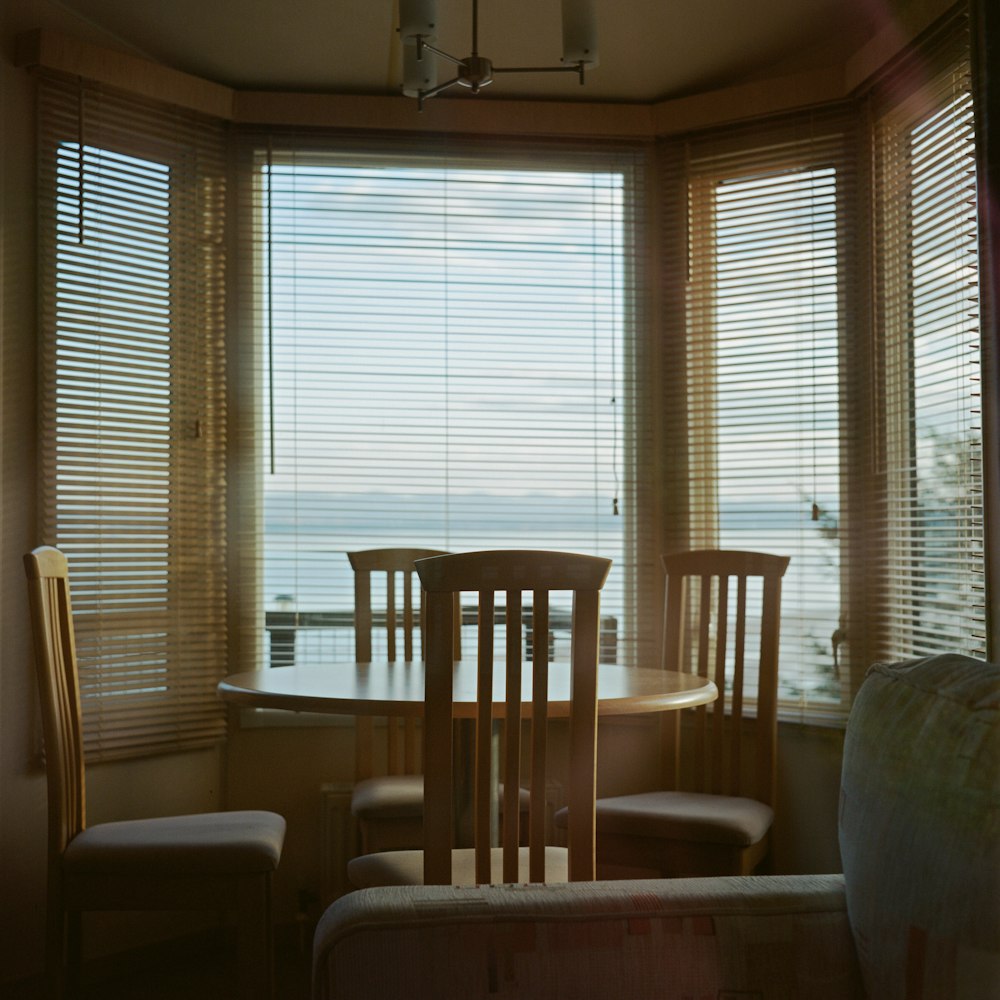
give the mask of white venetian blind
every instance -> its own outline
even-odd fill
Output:
[[[605,656],[627,657],[631,559],[625,537],[636,511],[627,472],[634,443],[633,343],[638,316],[634,261],[641,189],[636,149],[600,150],[570,144],[422,143],[409,138],[276,136],[247,143],[241,187],[243,302],[253,301],[242,328],[254,338],[244,384],[262,417],[253,439],[257,476],[244,486],[244,524],[255,526],[239,550],[256,556],[243,575],[257,582],[246,598],[257,610],[245,628],[268,641],[255,643],[259,663],[318,662],[333,655],[351,655],[353,586],[347,551],[384,546],[412,546],[457,551],[496,547],[561,549],[609,556],[615,567],[603,594]],[[567,645],[568,631],[556,628],[557,655]]]
[[[847,524],[842,510],[845,423],[841,415],[845,332],[849,324],[853,249],[846,222],[855,198],[853,126],[849,114],[840,108],[692,137],[687,148],[689,272],[687,309],[688,479],[691,546],[763,551],[792,557],[782,586],[779,693],[783,714],[796,718],[844,711],[844,633]]]
[[[970,90],[967,29],[961,17],[947,23],[874,90],[875,208],[877,257],[876,288],[877,316],[886,356],[884,385],[886,438],[880,469],[885,493],[886,592],[876,622],[886,656],[902,657],[949,651],[985,656],[985,623],[979,313],[973,105]]]
[[[226,669],[223,288],[224,135],[215,123],[54,76],[40,81],[39,148],[41,355],[40,411],[41,541],[63,548],[69,559],[87,755],[90,760],[204,746],[224,734],[224,715],[214,688]]]

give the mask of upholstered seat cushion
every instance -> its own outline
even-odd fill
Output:
[[[363,780],[356,785],[352,793],[351,806],[352,814],[361,819],[407,819],[423,816],[423,775],[386,775]],[[523,787],[519,791],[519,806],[522,811],[527,811],[530,799],[529,791]],[[502,782],[498,789],[498,797],[502,807],[504,790]]]
[[[424,780],[422,775],[381,775],[358,782],[352,793],[351,806],[352,813],[360,819],[406,819],[423,817]]]
[[[389,851],[355,858],[348,863],[348,880],[357,888],[398,885],[421,885],[423,880],[423,851]],[[451,884],[459,886],[472,886],[476,885],[474,849],[455,849],[452,853],[452,875]],[[545,882],[568,882],[568,851],[560,847],[545,847]],[[493,848],[491,860],[491,883],[502,884],[502,849]],[[519,867],[518,882],[528,883],[528,848],[521,848],[519,852]]]
[[[231,811],[105,823],[86,828],[71,841],[64,852],[63,866],[67,874],[91,875],[117,874],[137,876],[246,874],[276,870],[281,854],[286,826],[282,816],[266,811]]]
[[[774,814],[769,806],[750,798],[671,791],[656,791],[644,793],[598,799],[596,817],[598,834],[614,834],[662,839],[706,842],[736,846],[748,846],[761,840],[772,825]],[[557,818],[557,825],[565,825],[565,810]]]

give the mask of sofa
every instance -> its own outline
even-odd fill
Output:
[[[839,821],[843,874],[732,877],[463,888],[436,886],[360,890],[333,902],[316,928],[313,962],[314,1000],[487,998],[677,1000],[861,1000],[974,1000],[1000,996],[1000,666],[957,654],[871,667],[852,708],[845,737]]]

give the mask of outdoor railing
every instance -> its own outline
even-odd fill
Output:
[[[270,641],[269,668],[295,666],[298,640],[324,632],[354,632],[353,610],[306,611],[290,610],[270,610],[265,612],[265,626]],[[601,616],[599,639],[601,663],[613,663],[617,661],[617,619],[614,615]],[[549,610],[549,628],[548,641],[550,658],[555,656],[556,633],[570,634],[571,612],[567,609],[554,609]],[[533,640],[530,609],[524,612],[526,655],[530,660]],[[476,625],[476,608],[462,608],[463,626]],[[385,628],[385,613],[373,612],[373,628]],[[501,607],[496,610],[496,626],[505,625],[505,610]],[[352,634],[349,654],[340,654],[340,658],[353,654],[353,638]]]

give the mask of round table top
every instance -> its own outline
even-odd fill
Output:
[[[424,706],[424,671],[423,662],[374,662],[369,664],[343,662],[320,666],[280,667],[229,675],[218,684],[220,698],[243,706],[319,713],[365,715],[422,715]],[[709,703],[717,698],[716,684],[699,676],[656,669],[627,667],[615,664],[601,664],[598,673],[599,715],[617,715],[664,711]],[[475,717],[476,662],[462,661],[455,664],[454,717]],[[566,663],[550,664],[549,689],[549,717],[564,717],[569,715],[569,669]],[[503,717],[505,684],[502,666],[494,672],[494,717]],[[522,691],[522,713],[530,716],[531,679],[529,670]]]

